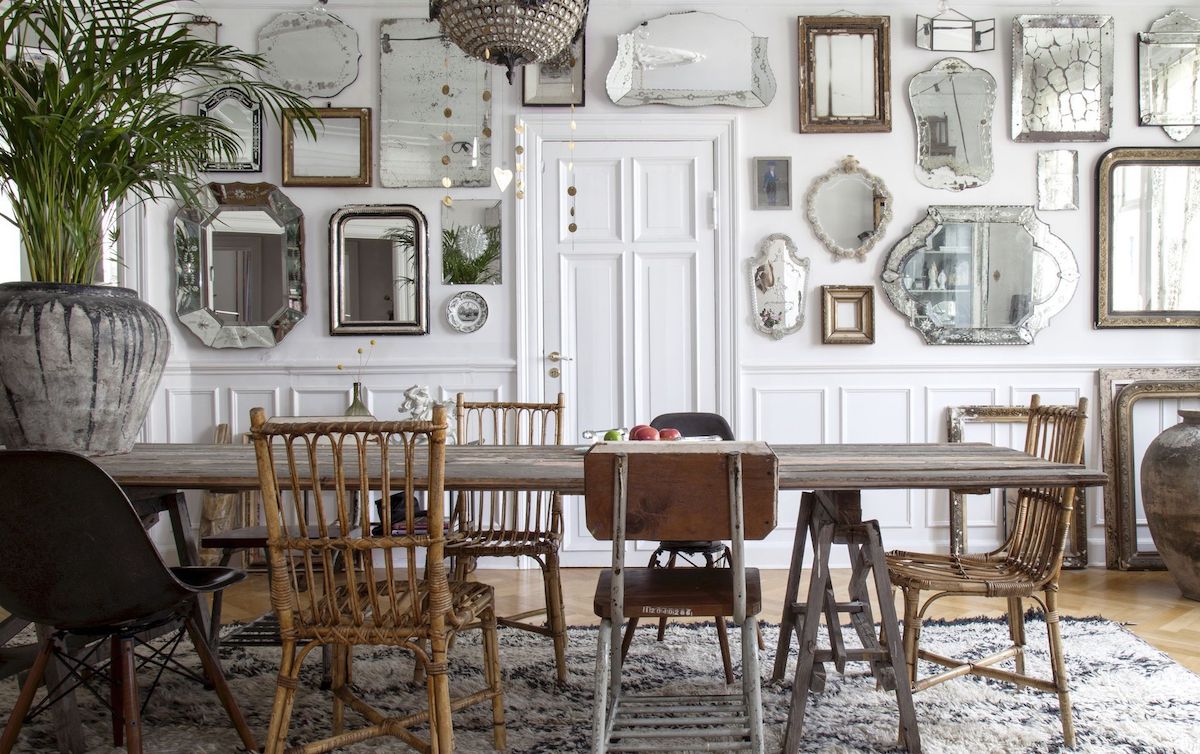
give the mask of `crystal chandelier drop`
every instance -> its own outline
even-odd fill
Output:
[[[514,67],[550,59],[561,52],[582,33],[590,0],[431,0],[429,8],[430,19],[438,21],[444,35],[471,57],[507,68],[507,78],[511,85]]]

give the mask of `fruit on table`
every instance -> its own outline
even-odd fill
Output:
[[[606,441],[619,441],[623,439],[621,430],[617,429],[611,429],[604,433],[603,439]]]
[[[681,432],[677,429],[667,427],[669,428],[661,428],[658,433],[659,435],[658,439],[663,440],[678,440],[682,439]]]
[[[638,425],[631,430],[629,436],[630,440],[638,440],[643,441],[660,439],[660,434],[658,430],[648,425]]]

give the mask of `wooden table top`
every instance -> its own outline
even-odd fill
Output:
[[[1037,486],[1099,486],[1106,482],[1106,474],[1079,466],[1050,463],[1015,450],[977,443],[947,444],[878,444],[770,445],[779,460],[780,489],[866,489],[899,488],[952,489]],[[131,453],[92,459],[125,487],[192,489],[233,491],[257,489],[259,484],[253,446],[246,445],[137,444]],[[445,480],[447,489],[541,489],[581,495],[584,488],[584,452],[577,446],[447,446]],[[281,463],[280,482],[287,480]],[[395,458],[392,468],[402,467]]]

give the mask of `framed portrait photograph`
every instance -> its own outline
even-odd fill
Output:
[[[792,208],[791,173],[791,157],[775,156],[777,157],[754,157],[754,169],[753,173],[755,182],[753,208],[757,210],[788,210]]]
[[[554,58],[540,63],[527,64],[523,68],[523,106],[571,106],[582,107],[585,103],[585,37],[582,35]]]

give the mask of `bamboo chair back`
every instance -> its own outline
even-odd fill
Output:
[[[465,533],[475,544],[535,548],[560,540],[563,528],[561,498],[558,492],[540,491],[502,492],[497,491],[460,492],[455,502],[452,527],[455,532]],[[561,445],[563,437],[564,395],[560,393],[555,403],[468,402],[460,392],[456,400],[457,436],[459,445]]]
[[[1015,519],[1011,534],[1000,551],[1009,562],[1027,573],[1038,587],[1057,579],[1061,566],[1069,528],[1071,524],[1076,487],[1047,487],[1043,488],[1023,488],[1018,491]],[[1081,398],[1077,406],[1061,405],[1041,405],[1039,396],[1034,395],[1031,402],[1025,449],[1025,453],[1058,463],[1081,464],[1085,436],[1087,399]]]
[[[394,643],[444,630],[451,602],[444,562],[444,533],[441,501],[444,487],[445,408],[435,407],[432,421],[267,422],[261,408],[252,411],[252,431],[261,482],[270,562],[270,596],[284,639],[350,643]],[[386,500],[403,490],[407,504],[402,521],[392,521],[392,505],[378,505],[382,520],[378,529],[370,519],[375,500]],[[417,479],[427,481],[428,513],[418,519],[414,503]],[[315,526],[319,536],[302,536],[309,526]],[[291,521],[299,525],[294,536],[287,531]]]

